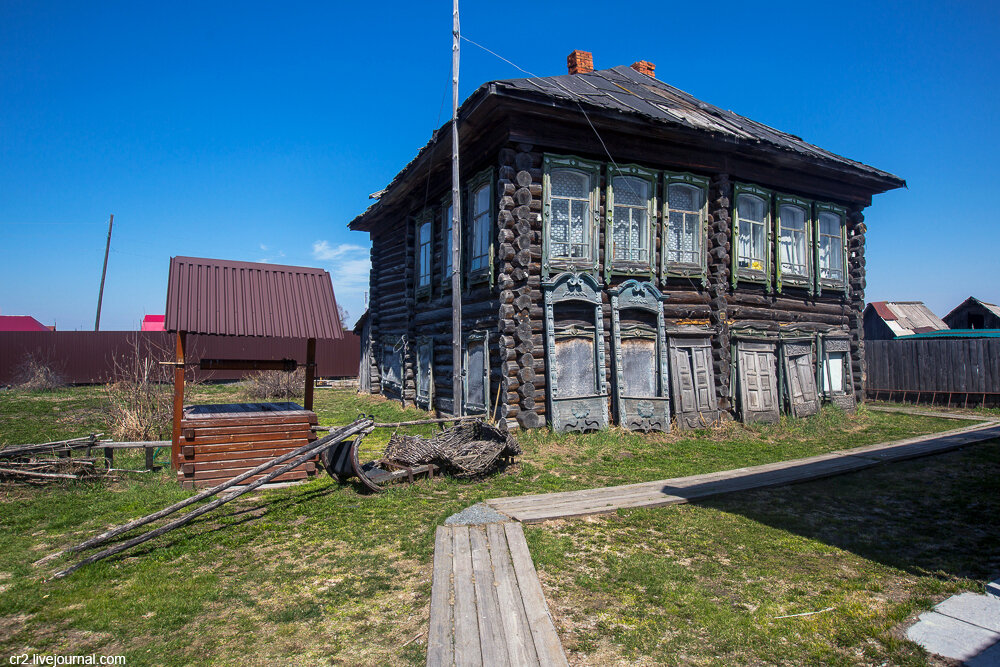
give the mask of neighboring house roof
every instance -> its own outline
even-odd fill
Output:
[[[329,272],[323,269],[187,257],[173,257],[170,262],[165,321],[166,330],[203,334],[330,339],[342,339],[343,333]]]
[[[699,100],[685,92],[627,66],[617,66],[609,69],[547,77],[500,80],[485,83],[464,101],[459,111],[460,121],[474,112],[485,98],[492,97],[530,102],[544,107],[569,109],[578,112],[582,109],[628,124],[635,124],[636,120],[676,131],[691,137],[711,137],[719,143],[774,155],[786,155],[798,161],[819,164],[864,179],[874,194],[907,185],[897,176],[815,146],[800,138]],[[363,229],[368,216],[381,208],[380,201],[391,195],[430,150],[450,137],[450,127],[447,123],[432,134],[431,139],[395,177],[385,189],[371,195],[378,200],[349,224],[352,229]]]
[[[51,331],[55,330],[54,326],[50,327],[42,324],[33,317],[29,316],[0,316],[0,331],[11,332]]]
[[[145,315],[141,324],[141,331],[165,331],[165,315]]]
[[[971,296],[964,301],[949,312],[943,319],[948,319],[955,313],[967,305],[977,304],[1000,318],[1000,306],[982,301],[974,297]]]
[[[949,329],[947,325],[931,311],[922,301],[908,301],[898,302],[882,301],[869,304],[876,313],[896,336],[907,336],[915,334]]]
[[[367,323],[369,316],[369,311],[367,308],[359,318],[355,324],[352,331],[354,334],[359,336],[362,335],[364,328]]]

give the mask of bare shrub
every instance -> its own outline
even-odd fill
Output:
[[[159,358],[170,358],[166,350],[158,350],[151,346],[143,346],[137,337],[130,342],[129,350],[122,356],[114,359],[113,380],[105,389],[108,426],[113,439],[125,441],[147,441],[168,439],[171,432],[172,406],[172,394],[170,382],[170,368],[157,363]]]
[[[19,389],[27,391],[51,391],[62,387],[67,384],[64,377],[54,369],[53,365],[34,355],[28,353],[17,369],[15,385]]]
[[[242,382],[241,392],[245,398],[258,401],[296,398],[304,395],[305,369],[299,369],[293,372],[277,371],[260,371],[247,375]]]

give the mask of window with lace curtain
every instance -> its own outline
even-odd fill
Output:
[[[765,282],[770,288],[770,214],[771,196],[768,191],[753,186],[738,184],[735,189],[735,202],[733,220],[733,235],[735,239],[734,267],[733,280],[744,279],[759,282]]]
[[[679,275],[688,276],[704,274],[706,262],[705,235],[706,231],[708,179],[690,174],[666,174],[664,188],[663,273],[669,275]]]
[[[811,270],[810,251],[812,246],[810,237],[811,227],[810,215],[811,207],[809,202],[792,197],[778,195],[776,199],[777,203],[778,251],[779,270],[777,278],[779,287],[784,283],[810,286],[811,282]]]
[[[595,216],[599,170],[599,164],[576,158],[546,155],[544,165],[544,234],[543,269],[547,273],[549,266],[581,268],[596,268],[596,239]]]
[[[650,275],[653,270],[653,251],[655,215],[655,195],[656,172],[633,165],[608,165],[607,211],[607,225],[605,233],[605,273],[643,274]]]
[[[843,209],[829,204],[816,204],[817,230],[816,238],[817,250],[818,279],[821,285],[838,286],[844,285],[846,276],[845,265],[845,217]]]

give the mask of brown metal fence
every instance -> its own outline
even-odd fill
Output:
[[[53,368],[69,383],[80,384],[108,382],[112,377],[115,360],[127,359],[137,348],[141,355],[164,361],[172,358],[175,335],[163,332],[112,331],[90,332],[57,331],[53,332],[0,332],[0,384],[10,384],[16,381],[21,367],[30,356]],[[273,360],[292,359],[305,363],[306,339],[189,335],[188,340],[188,358],[194,361],[204,358]],[[360,356],[360,340],[354,333],[345,332],[342,340],[319,339],[316,348],[317,377],[357,378]],[[195,369],[196,380],[227,380],[238,379],[250,371],[202,371]]]
[[[955,406],[977,405],[994,406],[1000,405],[1000,338],[935,338],[911,340],[865,341],[866,371],[866,396],[871,399],[936,403]]]

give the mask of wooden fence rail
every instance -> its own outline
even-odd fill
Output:
[[[867,341],[865,345],[866,371],[866,394],[869,399],[924,402],[964,406],[972,405],[993,407],[1000,405],[1000,338],[929,339],[878,341]]]

